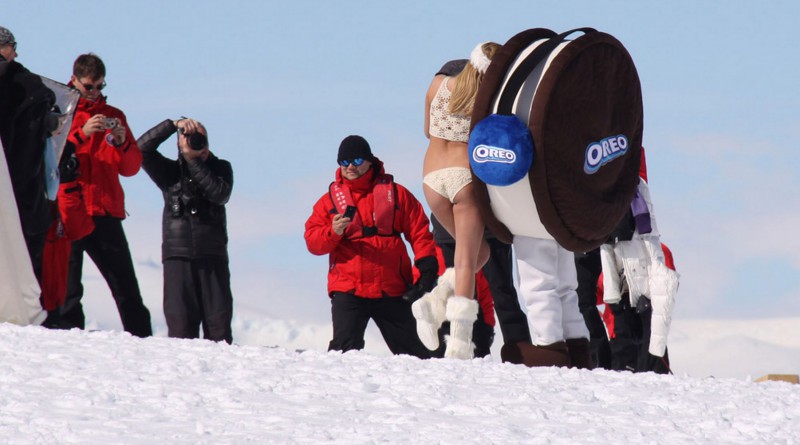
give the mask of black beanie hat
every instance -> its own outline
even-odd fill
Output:
[[[337,163],[343,160],[351,160],[357,158],[362,158],[368,161],[375,161],[368,142],[363,137],[356,135],[350,135],[343,139],[340,145],[337,159]]]

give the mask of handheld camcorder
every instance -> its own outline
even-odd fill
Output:
[[[188,133],[187,135],[182,127],[179,131],[187,137],[189,146],[192,150],[196,151],[200,151],[204,149],[208,145],[208,141],[206,136],[199,132]]]

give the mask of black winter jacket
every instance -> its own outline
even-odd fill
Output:
[[[53,129],[49,119],[50,111],[55,103],[55,94],[45,86],[38,75],[32,73],[16,61],[8,62],[0,59],[0,135],[3,145],[23,230],[27,234],[43,234],[51,223],[51,213],[45,190],[46,186],[44,164],[45,141]]]
[[[198,158],[188,163],[179,153],[177,160],[168,159],[157,151],[157,147],[177,131],[172,121],[165,120],[141,136],[137,141],[143,157],[142,167],[162,191],[165,203],[162,220],[163,241],[162,246],[162,259],[177,258],[195,259],[205,257],[227,258],[227,235],[225,206],[231,194],[233,183],[233,172],[229,162],[218,158],[211,154],[205,162]]]

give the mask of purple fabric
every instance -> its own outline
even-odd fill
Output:
[[[646,234],[652,232],[650,213],[646,202],[638,190],[637,190],[631,204],[631,208],[637,229],[640,234]]]

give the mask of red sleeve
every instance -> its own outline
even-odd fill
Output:
[[[446,269],[446,263],[442,249],[439,247],[440,246],[435,244],[435,248],[438,265],[439,269],[437,274],[441,276],[445,271]]]
[[[435,256],[435,245],[432,234],[430,230],[430,222],[422,206],[412,193],[399,184],[396,184],[398,197],[398,203],[402,212],[395,217],[400,219],[400,225],[405,238],[410,244],[414,253],[414,260],[430,256]]]
[[[674,263],[672,252],[670,250],[666,245],[662,243],[661,245],[665,258],[665,262],[666,266],[672,270],[676,270]]]
[[[439,245],[435,244],[435,251],[438,264],[438,271],[437,275],[441,276],[446,269],[446,265],[442,250]],[[419,270],[416,266],[413,266],[412,269],[413,282],[417,282],[421,274]]]
[[[118,170],[119,170],[120,175],[127,177],[133,176],[140,170],[142,162],[142,155],[135,138],[132,133],[128,125],[125,115],[120,111],[117,116],[122,122],[126,129],[126,139],[122,146],[118,147],[120,157]]]
[[[80,151],[80,148],[88,141],[88,137],[83,132],[82,128],[88,119],[88,113],[82,112],[76,112],[71,123],[70,133],[68,135],[68,141],[74,144],[76,148],[76,151]]]
[[[331,253],[339,243],[343,236],[334,233],[331,226],[333,214],[331,212],[333,206],[328,195],[324,194],[317,202],[314,206],[311,215],[305,223],[305,231],[304,235],[309,252],[315,255],[323,255]]]
[[[603,298],[604,294],[603,279],[603,273],[601,272],[598,278],[596,289],[596,304],[598,305],[605,304]]]
[[[485,322],[491,326],[495,326],[494,306],[494,302],[488,281],[485,276],[482,270],[480,269],[476,275],[476,284],[477,298],[483,313]]]
[[[640,167],[639,170],[639,176],[646,182],[648,182],[647,173],[647,169],[645,151],[643,146],[641,149]]]

